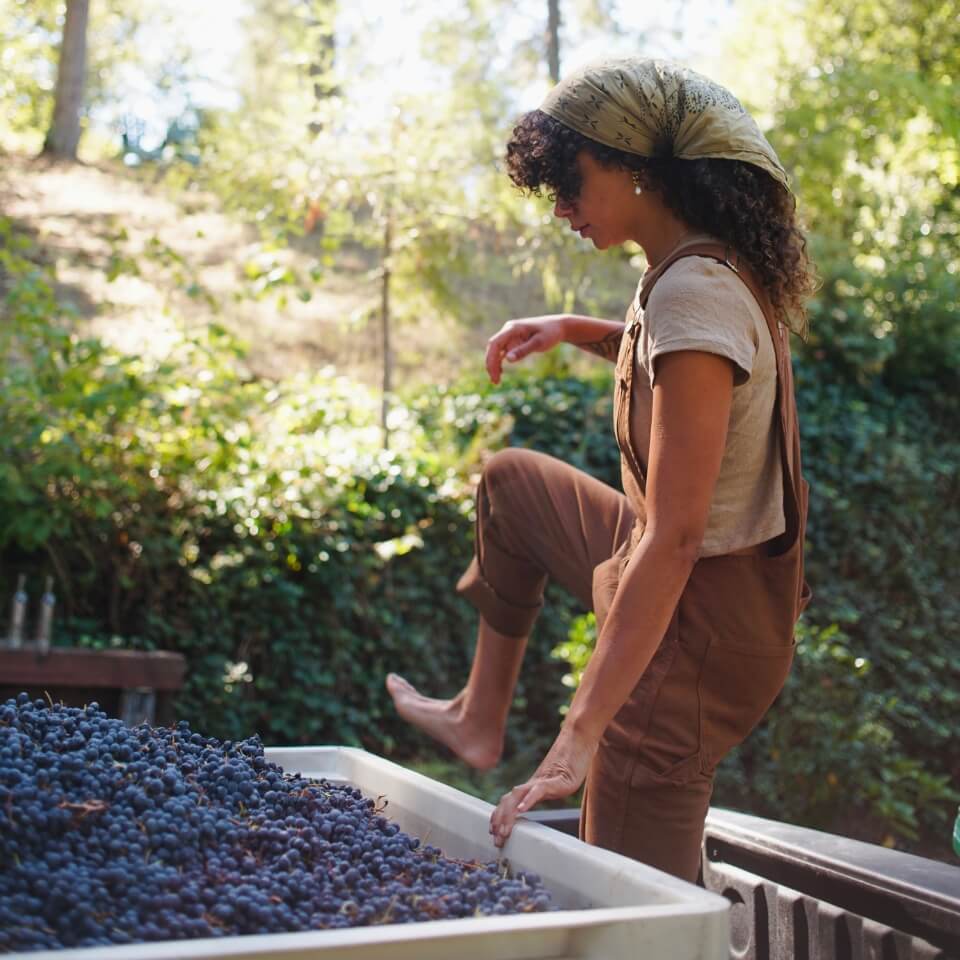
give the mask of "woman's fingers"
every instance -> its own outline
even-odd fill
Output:
[[[539,329],[530,322],[510,321],[494,336],[488,342],[485,360],[486,368],[492,382],[498,385],[502,372],[503,361],[516,362],[535,350],[545,349],[546,342]]]
[[[536,352],[543,349],[544,343],[544,338],[538,333],[537,333],[508,350],[504,357],[511,362],[516,362],[533,352]]]
[[[494,843],[498,847],[503,846],[512,831],[518,812],[518,806],[528,793],[533,782],[529,782],[515,787],[501,798],[491,817],[490,830]]]
[[[511,329],[506,328],[488,341],[485,363],[491,381],[495,384],[499,383],[502,370],[502,361],[516,335]]]
[[[524,797],[517,803],[517,813],[521,814],[528,811],[534,807],[544,799],[553,799],[548,795],[551,785],[550,781],[540,780],[535,780]]]
[[[490,819],[490,832],[497,847],[502,847],[511,833],[518,816],[528,811],[545,799],[560,799],[574,794],[584,781],[597,747],[597,741],[563,727],[537,771],[527,782],[514,788],[502,797]]]
[[[529,811],[545,799],[555,799],[567,796],[571,791],[567,789],[558,777],[536,778],[516,787],[502,797],[491,817],[490,832],[497,847],[502,847],[512,832],[518,816]]]

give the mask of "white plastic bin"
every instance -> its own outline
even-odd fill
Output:
[[[32,960],[203,960],[309,960],[561,960],[726,960],[729,956],[728,903],[724,898],[624,857],[585,844],[540,824],[519,822],[503,851],[498,851],[487,832],[491,805],[361,750],[336,746],[268,749],[266,757],[290,772],[354,785],[371,798],[385,797],[389,804],[384,813],[404,830],[456,858],[488,861],[505,855],[513,869],[537,872],[561,909],[556,912],[434,921],[339,930],[176,941],[117,947],[23,953],[6,956]]]

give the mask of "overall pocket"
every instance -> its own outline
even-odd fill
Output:
[[[744,740],[765,714],[781,690],[789,672],[795,650],[794,633],[800,546],[795,543],[786,553],[772,557],[760,555],[733,555],[703,559],[697,566],[681,605],[682,623],[687,629],[680,636],[695,640],[702,659],[696,685],[700,728],[702,771],[709,772],[735,746]]]
[[[616,593],[625,567],[629,560],[630,541],[625,541],[610,558],[604,561],[594,568],[592,576],[592,600],[596,623],[597,634],[599,635]]]
[[[791,667],[795,645],[758,647],[754,645],[728,643],[712,639],[704,656],[698,687],[701,736],[701,770],[709,773],[729,751],[744,740],[763,717],[782,689]]]

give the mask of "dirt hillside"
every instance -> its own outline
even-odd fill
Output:
[[[313,259],[290,250],[265,253],[254,231],[221,212],[215,198],[195,192],[175,195],[139,172],[118,165],[62,165],[14,154],[0,155],[0,212],[34,236],[49,260],[56,265],[62,299],[75,305],[80,326],[131,353],[163,353],[179,325],[194,326],[216,321],[248,342],[251,372],[271,378],[333,364],[341,372],[373,384],[379,382],[379,338],[376,322],[369,322],[378,304],[378,285],[365,265],[344,256],[316,282],[308,281]],[[307,280],[311,298],[305,302],[296,296],[301,287],[287,286],[257,298],[258,278],[289,265]]]

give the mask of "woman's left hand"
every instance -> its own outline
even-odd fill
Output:
[[[591,762],[598,745],[597,741],[574,733],[564,727],[532,778],[503,795],[491,817],[490,832],[496,846],[502,847],[508,838],[519,815],[525,813],[544,800],[559,799],[572,795],[584,782]]]

